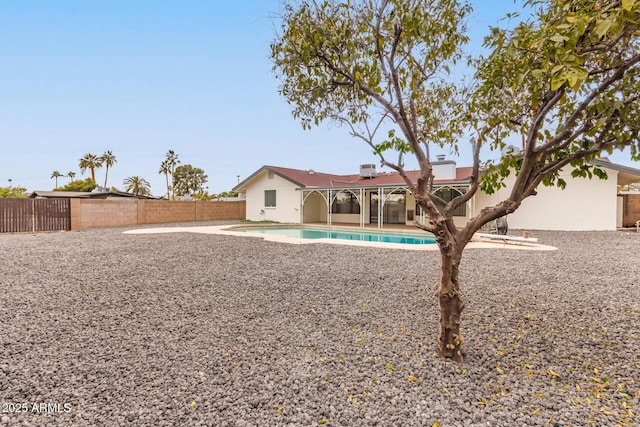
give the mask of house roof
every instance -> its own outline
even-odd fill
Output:
[[[241,191],[248,184],[265,171],[273,173],[297,185],[302,188],[339,188],[399,186],[407,185],[398,172],[379,172],[375,177],[367,178],[363,177],[358,174],[340,175],[323,173],[310,170],[304,170],[265,165],[234,187],[232,191]],[[472,167],[461,167],[456,169],[456,178],[449,180],[435,180],[434,183],[449,184],[460,184],[468,182],[472,171]],[[416,182],[420,172],[416,170],[407,171],[407,174],[412,181]]]
[[[326,189],[333,188],[365,188],[392,186],[402,186],[407,185],[398,172],[380,172],[374,177],[369,178],[363,177],[358,174],[341,175],[318,172],[311,170],[303,170],[269,165],[265,165],[234,187],[233,191],[242,192],[250,182],[265,172],[271,172],[285,179],[302,188]],[[608,158],[601,158],[591,162],[592,164],[618,172],[618,185],[625,185],[636,182],[640,182],[640,170],[630,167],[610,162]],[[442,180],[435,179],[433,183],[444,185],[467,184],[470,180],[473,167],[456,167],[456,179]],[[417,182],[420,171],[416,170],[406,171],[408,176],[413,182]],[[433,162],[433,164],[456,164],[450,160],[441,162]]]
[[[591,162],[594,165],[614,170],[618,172],[618,185],[626,185],[631,184],[636,182],[640,182],[640,169],[633,168],[628,166],[612,163],[607,157],[598,159]]]

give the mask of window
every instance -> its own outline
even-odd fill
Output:
[[[461,190],[450,188],[440,188],[433,193],[441,198],[446,202],[449,202],[460,195],[461,195],[467,192],[463,189]],[[453,212],[453,216],[462,216],[462,217],[466,216],[466,202],[456,208]],[[437,206],[442,210],[443,206]]]
[[[350,192],[342,192],[337,194],[332,205],[332,213],[337,214],[360,214],[360,205],[357,199],[356,195]]]
[[[265,196],[265,202],[264,206],[267,207],[276,207],[276,190],[265,190],[264,194]]]

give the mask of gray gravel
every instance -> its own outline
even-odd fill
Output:
[[[555,253],[494,249],[468,250],[463,260],[462,279],[467,306],[463,321],[466,356],[464,365],[438,359],[435,350],[439,322],[433,289],[437,279],[438,253],[406,251],[318,244],[290,245],[251,238],[195,234],[123,235],[123,228],[47,234],[1,235],[0,358],[0,425],[122,425],[145,426],[201,425],[232,426],[272,425],[391,426],[527,426],[640,425],[640,234],[619,232],[531,232],[532,236],[559,248]]]

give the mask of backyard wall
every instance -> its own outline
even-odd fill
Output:
[[[245,219],[246,201],[221,202],[201,201],[177,201],[133,199],[113,200],[71,199],[71,231],[86,228],[127,226],[132,225],[183,222],[222,220],[236,220]]]
[[[636,221],[640,220],[640,194],[622,194],[623,202],[623,226],[628,227],[635,226]]]

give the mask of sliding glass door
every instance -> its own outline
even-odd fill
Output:
[[[386,198],[384,202],[383,214],[383,223],[388,224],[406,224],[406,194],[404,191],[400,193],[385,194]],[[370,192],[370,222],[373,224],[378,223],[380,212],[381,199],[378,192]]]

